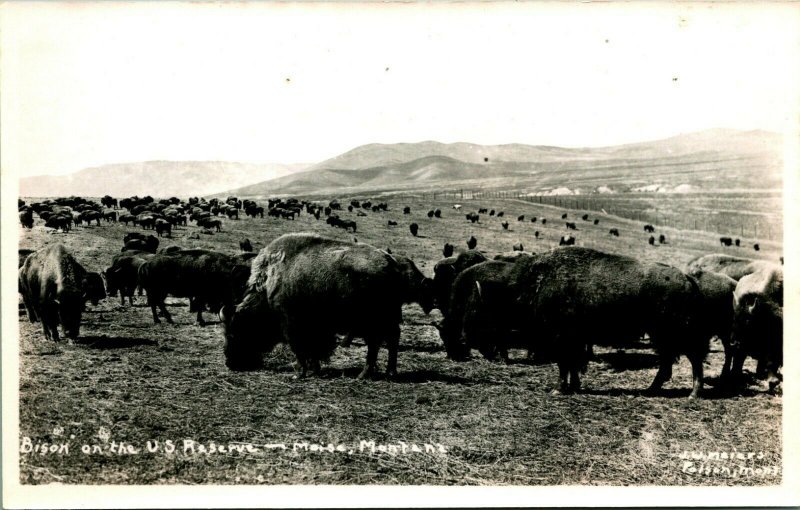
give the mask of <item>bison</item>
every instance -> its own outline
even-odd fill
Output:
[[[168,323],[172,323],[172,319],[164,304],[167,295],[189,298],[197,313],[197,324],[203,326],[205,322],[201,314],[206,304],[212,307],[212,311],[216,311],[225,306],[231,307],[241,299],[250,270],[248,265],[238,263],[234,257],[210,250],[192,249],[166,254],[156,254],[138,268],[139,283],[146,290],[148,302],[152,312],[154,323],[160,323],[156,310],[158,306]]]
[[[273,241],[253,260],[252,271],[243,301],[232,312],[228,307],[222,310],[225,338],[224,353],[227,367],[238,370],[261,367],[261,354],[270,351],[279,343],[288,343],[297,358],[301,377],[318,370],[320,361],[328,359],[336,347],[336,332],[364,338],[367,345],[367,361],[358,378],[365,378],[375,371],[379,346],[385,341],[389,350],[387,373],[395,376],[401,317],[401,307],[407,291],[407,280],[400,265],[392,255],[368,245],[343,242],[310,234],[286,234]]]
[[[716,335],[724,345],[725,359],[720,375],[720,380],[727,382],[729,378],[733,352],[731,344],[731,331],[733,320],[732,298],[737,284],[736,280],[722,274],[700,270],[696,270],[688,275],[696,282],[702,298],[702,306],[698,314],[698,326],[709,339]]]
[[[577,230],[577,227],[575,223],[573,222],[566,222],[565,224],[567,229],[576,230]]]
[[[721,246],[731,247],[732,243],[733,243],[733,239],[730,237],[721,237],[719,238]]]
[[[61,243],[55,243],[33,253],[28,256],[19,271],[19,286],[30,322],[41,320],[45,338],[59,342],[58,324],[62,326],[65,335],[70,338],[77,338],[79,334],[80,324],[85,301],[89,299],[96,303],[99,291],[95,288],[96,281],[74,258]]]
[[[416,237],[418,234],[419,227],[417,223],[411,223],[409,226],[410,231],[412,235]]]
[[[477,244],[477,240],[478,239],[473,236],[471,236],[467,241],[466,243],[469,250],[473,250],[476,248]]]
[[[21,225],[25,228],[32,229],[34,224],[33,214],[31,210],[27,210],[19,212],[19,217]]]
[[[461,253],[456,257],[451,256],[441,260],[434,265],[434,271],[433,288],[435,305],[442,313],[446,313],[448,309],[448,303],[452,285],[458,275],[467,268],[487,260],[483,254],[471,248],[469,251]]]
[[[734,291],[733,308],[734,317],[731,342],[734,352],[731,370],[731,379],[736,380],[740,374],[745,357],[750,356],[758,360],[760,367],[765,370],[770,391],[774,391],[780,383],[780,369],[783,362],[783,270],[779,267],[763,269],[742,277],[738,282]]]
[[[710,254],[704,256],[698,257],[690,261],[686,266],[686,270],[689,274],[700,270],[724,274],[738,281],[744,276],[760,271],[778,268],[778,264],[769,261],[761,260],[755,260],[721,254]]]
[[[570,235],[565,235],[567,236],[562,236],[559,241],[559,246],[573,246],[575,243],[576,238]]]
[[[619,237],[619,230],[616,228],[612,228],[610,229],[609,230],[609,234],[616,237]]]
[[[102,274],[105,281],[106,289],[109,296],[114,296],[119,293],[121,305],[124,306],[125,302],[125,297],[128,297],[130,305],[133,306],[133,300],[134,292],[139,285],[138,273],[139,267],[154,255],[148,252],[132,250],[124,252],[113,257],[111,266],[106,269]]]
[[[244,252],[252,252],[253,250],[252,244],[248,238],[246,238],[240,241],[239,242],[239,246],[241,251]]]
[[[650,224],[646,224],[643,228],[646,233],[653,233],[655,232],[655,228],[654,226]]]
[[[590,344],[625,346],[647,333],[660,358],[660,366],[649,391],[656,391],[671,378],[673,364],[679,355],[686,355],[692,366],[693,382],[691,396],[697,397],[702,387],[703,362],[708,350],[708,342],[696,324],[701,297],[696,283],[679,270],[662,264],[643,263],[629,257],[603,253],[591,249],[574,247],[556,250],[533,257],[521,257],[509,268],[503,268],[493,279],[491,285],[468,285],[463,294],[455,293],[469,273],[462,273],[454,284],[447,315],[440,331],[449,356],[455,359],[466,359],[470,346],[479,346],[485,352],[495,352],[490,348],[494,338],[505,339],[513,327],[528,344],[529,350],[546,353],[556,359],[559,367],[559,386],[555,393],[577,391],[580,387],[578,372],[587,366]],[[463,299],[474,307],[466,307],[464,315],[458,315],[462,305],[454,300]],[[500,311],[504,320],[495,320]]]
[[[449,243],[445,243],[444,247],[443,248],[443,256],[446,257],[450,257],[452,256],[454,251],[454,247],[453,245]]]

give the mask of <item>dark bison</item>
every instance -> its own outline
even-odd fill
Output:
[[[643,226],[644,230],[644,231],[648,233],[654,233],[655,231],[655,227],[652,225],[648,224]]]
[[[437,262],[434,268],[433,288],[435,305],[442,313],[446,313],[448,309],[448,303],[452,285],[458,275],[466,269],[487,260],[483,254],[471,248],[469,251],[460,253],[456,258],[451,256]]]
[[[686,265],[686,271],[690,274],[699,270],[718,273],[728,276],[738,281],[744,276],[763,270],[769,270],[779,268],[779,264],[764,260],[755,260],[721,254],[710,254],[693,259]]]
[[[244,252],[252,252],[253,250],[252,244],[248,238],[245,238],[239,242],[239,246],[241,251]]]
[[[581,217],[583,221],[588,221],[589,219],[589,215],[587,214],[583,214],[585,215],[581,215],[583,216]]]
[[[753,246],[753,248],[755,251],[759,251],[760,249],[760,245],[757,243],[756,242]]]
[[[721,246],[731,247],[732,243],[733,243],[733,239],[730,237],[721,237],[719,238]]]
[[[419,227],[418,224],[414,223],[411,223],[409,226],[410,231],[412,234],[412,235],[416,237],[418,234]]]
[[[444,247],[443,248],[443,256],[446,257],[450,257],[452,256],[454,251],[454,247],[453,245],[449,243],[445,243]]]
[[[524,251],[524,247],[523,247],[522,243],[517,243],[512,246],[512,250],[515,251],[521,252]]]
[[[368,245],[343,242],[308,234],[286,234],[271,242],[253,261],[251,274],[244,299],[232,313],[223,308],[226,365],[233,369],[250,369],[261,367],[261,354],[270,351],[277,343],[288,343],[297,358],[301,377],[318,370],[319,362],[329,358],[336,346],[336,332],[364,338],[368,347],[366,364],[359,377],[367,377],[375,370],[379,346],[386,341],[389,352],[387,370],[389,375],[395,375],[401,318],[401,307],[407,293],[407,279],[400,265],[392,255]]]
[[[734,352],[730,378],[735,381],[740,374],[745,357],[750,356],[758,360],[760,369],[766,372],[769,389],[773,392],[780,383],[781,377],[779,371],[783,362],[783,269],[778,267],[758,271],[742,277],[735,288],[733,301],[734,315],[731,343]]]
[[[403,214],[410,214],[411,212],[411,208],[409,206],[405,206],[403,209]]]
[[[610,229],[609,230],[609,234],[613,236],[619,237],[619,230],[616,228],[612,228]]]
[[[473,250],[476,248],[478,240],[473,236],[471,236],[467,241],[467,246],[469,250]]]
[[[433,218],[434,214],[434,210],[429,210],[427,214],[428,219],[429,218]]]
[[[106,269],[102,274],[106,285],[106,290],[109,296],[114,296],[119,293],[121,305],[125,305],[125,297],[128,297],[130,305],[133,306],[133,300],[134,292],[139,285],[138,274],[139,267],[153,256],[153,254],[145,251],[127,251],[113,257],[111,266]]]
[[[32,229],[34,224],[33,214],[31,210],[27,210],[19,212],[19,217],[21,225],[25,228]]]
[[[569,229],[573,230],[577,230],[577,227],[575,223],[573,222],[566,222],[566,228]]]
[[[598,225],[599,223],[599,219],[594,219],[593,222],[594,225]]]
[[[242,295],[250,272],[249,265],[239,264],[234,257],[214,251],[198,249],[192,249],[166,254],[156,254],[138,268],[138,276],[140,284],[147,293],[148,304],[151,308],[155,324],[160,322],[156,308],[160,309],[167,322],[172,323],[172,319],[164,304],[167,295],[189,298],[197,313],[197,324],[206,325],[201,314],[207,304],[213,313],[226,306],[232,308]]]
[[[437,208],[437,209],[434,210],[434,216],[437,218],[441,218],[441,214],[442,214],[441,210]]]
[[[449,305],[450,309],[440,331],[448,354],[455,359],[465,359],[471,346],[480,346],[486,352],[494,352],[489,346],[497,339],[507,338],[511,328],[528,341],[529,350],[545,353],[558,361],[560,384],[557,392],[575,391],[580,388],[578,373],[587,365],[590,344],[625,346],[647,334],[660,359],[660,368],[649,390],[656,391],[671,377],[673,364],[679,355],[687,355],[692,366],[693,382],[691,397],[697,397],[702,387],[703,362],[708,350],[708,340],[696,326],[696,315],[702,300],[696,282],[677,269],[662,264],[642,263],[632,258],[575,247],[556,250],[533,257],[522,257],[494,278],[491,285],[466,285],[463,295],[455,292],[462,287],[459,280],[469,277],[469,272],[462,273],[454,283]],[[463,316],[452,311],[461,309],[457,300],[467,302]],[[503,311],[504,320],[495,320],[497,310]]]
[[[561,217],[562,219],[566,219],[568,216],[568,214],[567,213],[563,213]]]
[[[96,304],[101,291],[104,297],[101,280],[100,289],[96,289],[96,279],[88,273],[60,243],[56,243],[30,254],[19,271],[19,288],[31,323],[41,319],[44,334],[47,339],[59,340],[58,324],[62,326],[65,335],[70,338],[78,338],[81,318],[85,302],[90,299]]]
[[[111,222],[116,223],[117,221],[117,212],[112,210],[110,211],[105,211],[102,213],[103,219],[107,222]]]
[[[172,225],[170,222],[164,219],[158,218],[155,222],[154,226],[158,236],[160,237],[166,233],[168,237],[171,237]]]
[[[145,251],[151,253],[156,253],[159,245],[159,239],[151,235],[144,236],[140,234],[130,233],[125,236],[123,240],[125,244],[121,251]]]
[[[387,225],[390,226],[396,226],[398,225],[397,221],[389,220],[388,221]]]
[[[659,244],[666,244],[666,238],[664,234],[660,234],[658,240]]]
[[[648,240],[648,244],[651,245],[655,245],[655,238],[654,236],[650,236]]]
[[[536,223],[537,219],[538,218],[534,216],[534,217],[531,218],[531,222],[534,223]]]
[[[544,225],[547,223],[547,219],[546,218],[542,218],[541,222],[543,226]]]
[[[502,228],[505,230],[507,230],[509,226],[509,223],[507,221],[503,221],[501,224]]]
[[[55,229],[59,229],[63,232],[67,232],[71,230],[71,226],[73,221],[71,216],[67,216],[57,215],[53,215],[46,219],[45,223],[45,227]]]
[[[465,215],[467,220],[472,221],[470,222],[475,223],[479,221],[479,215],[473,212],[471,212]]]
[[[570,235],[565,235],[567,236],[562,236],[559,241],[559,246],[573,246],[575,243],[576,238]]]
[[[504,212],[503,211],[499,211],[501,212],[498,212],[496,216],[498,217],[502,217],[504,216]]]
[[[521,215],[520,216],[519,215],[517,219],[520,223],[521,222],[525,220],[525,215]]]
[[[34,250],[30,249],[18,249],[18,269],[22,267],[23,266],[25,261],[30,254],[34,253]]]

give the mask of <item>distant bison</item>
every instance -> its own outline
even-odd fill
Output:
[[[525,220],[525,215],[521,215],[520,216],[519,215],[517,219],[520,223],[521,222]]]
[[[437,218],[441,218],[441,210],[437,208],[437,209],[434,210],[434,216]]]
[[[594,219],[593,222],[594,225],[598,225],[599,223],[599,219]]]
[[[503,211],[499,211],[501,212],[498,212],[496,216],[498,217],[502,217],[504,216],[504,212]]]
[[[397,226],[398,224],[398,222],[393,220],[388,220],[387,225],[390,226]]]
[[[753,249],[756,251],[759,251],[760,249],[760,247],[758,243],[757,243],[753,245]]]
[[[721,246],[725,246],[729,247],[733,244],[733,239],[729,237],[721,237],[719,238]]]
[[[648,224],[643,226],[644,230],[644,231],[648,233],[654,233],[655,231],[655,227],[652,225]]]
[[[654,236],[650,236],[648,240],[649,245],[655,245],[655,238]]]
[[[414,223],[411,223],[409,226],[410,231],[412,234],[412,235],[416,237],[418,234],[419,227],[418,224]]]
[[[575,223],[573,222],[566,222],[565,224],[567,229],[576,230],[577,230],[577,227]]]
[[[244,252],[252,252],[253,250],[252,244],[248,238],[246,238],[240,241],[239,242],[239,246],[241,251]]]
[[[34,224],[33,214],[31,210],[27,210],[25,211],[19,212],[19,217],[21,225],[25,228],[32,229]]]
[[[450,257],[452,256],[454,251],[454,247],[453,245],[449,243],[445,243],[444,247],[443,248],[443,256],[446,257]]]
[[[609,234],[613,236],[619,237],[619,230],[616,228],[612,228],[610,229],[609,230]]]
[[[411,208],[409,206],[405,206],[403,209],[403,214],[410,214],[411,212]]]
[[[666,244],[666,238],[664,234],[660,234],[658,240],[660,244]]]
[[[477,245],[477,239],[473,236],[471,236],[467,241],[467,245],[468,249],[473,250],[474,250]]]
[[[523,247],[522,243],[517,243],[512,246],[512,250],[521,252],[524,251],[524,247]]]
[[[427,214],[428,219],[429,218],[433,218],[434,214],[434,210],[429,210]]]
[[[567,213],[563,213],[561,217],[561,219],[567,219],[568,215]]]
[[[509,223],[507,221],[503,221],[501,224],[502,228],[505,230],[507,230],[509,226]]]
[[[133,297],[135,289],[139,286],[138,270],[140,266],[150,258],[153,254],[141,251],[127,251],[113,257],[111,266],[102,273],[105,280],[106,289],[109,296],[114,296],[119,293],[121,305],[125,305],[125,298],[127,296],[132,307],[133,303]]]
[[[575,239],[576,238],[571,235],[565,235],[567,236],[562,236],[559,241],[559,246],[571,246],[575,244]]]
[[[588,214],[584,214],[582,217],[583,222],[584,221],[588,221],[589,220],[589,216]]]
[[[475,223],[479,221],[479,215],[473,212],[469,212],[471,213],[466,214],[466,219],[470,221],[471,223]]]

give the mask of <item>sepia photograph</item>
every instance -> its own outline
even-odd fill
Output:
[[[800,5],[788,2],[554,2],[374,3],[9,1],[0,4],[0,148],[2,186],[2,429],[3,507],[17,508],[649,506],[795,506],[800,504],[797,427],[798,321],[782,309],[797,309],[800,143]]]

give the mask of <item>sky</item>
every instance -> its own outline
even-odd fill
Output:
[[[289,163],[322,161],[363,144],[424,141],[599,146],[650,140],[717,127],[785,132],[798,124],[800,9],[796,4],[613,3],[349,4],[205,3],[11,2],[0,4],[0,126],[2,170],[23,176],[67,173],[107,163],[155,160],[217,160]]]

